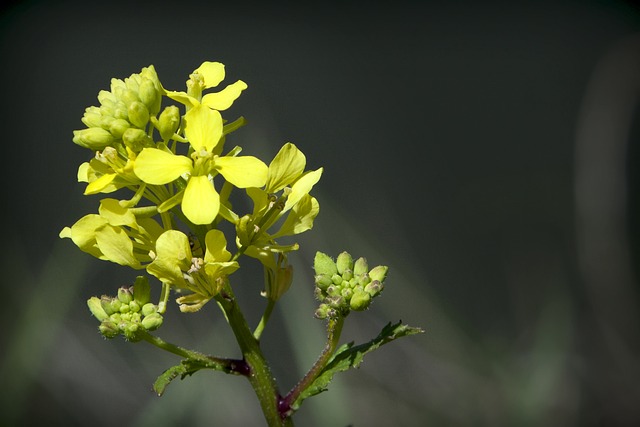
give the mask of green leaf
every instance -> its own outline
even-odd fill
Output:
[[[336,373],[345,371],[351,368],[357,368],[363,360],[364,355],[398,338],[425,332],[420,328],[412,327],[399,322],[395,324],[388,323],[381,331],[378,336],[369,342],[354,346],[353,342],[345,344],[338,348],[318,377],[299,396],[291,406],[293,410],[297,410],[300,406],[303,400],[327,390],[328,385],[331,381]]]
[[[191,375],[200,369],[202,367],[197,367],[185,360],[178,365],[172,367],[168,369],[159,376],[154,383],[153,387],[154,391],[159,395],[157,396],[162,396],[166,388],[173,380],[179,376],[182,381],[186,376]]]

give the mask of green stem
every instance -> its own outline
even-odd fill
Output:
[[[191,350],[186,349],[165,341],[158,337],[143,331],[141,334],[142,339],[164,350],[177,355],[198,363],[207,368],[223,371],[229,373],[244,375],[248,375],[246,363],[240,360],[221,358],[210,356]]]
[[[327,343],[316,362],[307,373],[289,392],[280,403],[280,410],[284,413],[290,415],[292,412],[291,407],[303,391],[307,389],[320,374],[330,359],[337,348],[344,323],[344,316],[339,316],[336,318],[330,318],[327,328]]]
[[[260,321],[253,334],[256,340],[259,340],[262,333],[269,319],[275,305],[275,301],[269,298],[268,297],[268,302],[262,317]]]
[[[223,292],[215,298],[222,309],[241,349],[245,361],[248,366],[249,372],[248,379],[259,401],[266,420],[270,427],[294,426],[289,416],[281,416],[278,406],[280,396],[275,381],[257,340],[251,331],[239,307],[230,287],[226,286]]]

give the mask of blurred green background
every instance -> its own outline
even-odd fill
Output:
[[[312,261],[316,249],[334,255],[343,250],[391,268],[385,295],[367,312],[350,316],[343,340],[367,341],[389,320],[426,328],[427,334],[407,338],[369,355],[360,369],[337,377],[329,392],[307,401],[295,418],[299,426],[507,426],[611,426],[640,424],[640,355],[638,298],[640,153],[640,9],[625,1],[459,2],[328,2],[312,5],[184,0],[180,2],[130,2],[24,1],[4,4],[0,22],[3,137],[2,307],[0,311],[0,425],[246,426],[264,424],[257,402],[246,380],[206,371],[171,385],[161,399],[150,390],[155,377],[179,359],[146,345],[102,340],[84,301],[132,281],[135,272],[94,259],[57,237],[61,228],[96,210],[99,198],[81,196],[84,186],[75,182],[76,168],[91,155],[71,142],[72,130],[83,127],[79,119],[113,77],[123,78],[153,63],[165,87],[181,90],[189,73],[206,59],[226,63],[228,83],[242,78],[250,86],[226,117],[245,116],[250,123],[228,142],[244,146],[245,153],[270,159],[284,142],[293,141],[307,156],[309,168],[325,167],[323,179],[313,190],[322,208],[313,231],[300,236],[301,250],[295,256],[296,279],[263,337],[264,346],[282,389],[289,389],[314,361],[323,344],[323,324],[313,318]],[[214,354],[238,356],[223,318],[213,305],[195,315],[181,315],[172,306],[160,334],[164,339]],[[259,270],[246,262],[247,271],[234,276],[250,322],[257,323],[261,308]]]

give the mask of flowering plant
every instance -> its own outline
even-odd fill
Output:
[[[82,119],[87,128],[74,131],[73,142],[94,152],[93,158],[78,168],[78,181],[86,183],[85,195],[108,194],[127,189],[131,191],[130,199],[102,198],[97,214],[88,214],[60,232],[61,237],[71,239],[81,250],[97,258],[148,273],[161,283],[160,299],[151,302],[151,286],[147,275],[137,275],[132,286],[119,288],[115,296],[92,297],[88,301],[89,310],[100,323],[99,332],[108,339],[121,335],[131,342],[145,341],[182,357],[181,362],[162,373],[153,386],[160,396],[171,381],[207,368],[246,377],[252,385],[269,426],[293,425],[292,416],[305,399],[325,390],[335,373],[357,366],[365,354],[394,339],[423,331],[400,323],[387,325],[374,340],[360,345],[338,345],[343,324],[350,311],[364,311],[382,291],[388,270],[384,265],[370,269],[364,257],[355,260],[345,251],[335,260],[319,251],[315,257],[315,295],[320,303],[314,315],[327,323],[327,342],[316,363],[289,393],[281,394],[260,347],[260,338],[275,305],[292,284],[293,270],[287,259],[290,252],[298,249],[298,244],[280,244],[281,237],[294,236],[311,229],[319,210],[319,203],[310,193],[320,179],[324,169],[307,170],[306,157],[293,143],[285,143],[268,165],[254,156],[240,155],[242,147],[225,148],[227,137],[246,124],[243,116],[230,122],[221,117],[248,86],[241,79],[216,92],[210,92],[226,78],[224,64],[206,61],[189,75],[184,92],[164,89],[152,65],[123,80],[112,78],[110,90],[99,91],[99,105],[87,108]],[[155,334],[164,322],[171,292],[178,294],[176,301],[182,313],[198,312],[213,299],[223,312],[242,352],[242,360],[209,355],[168,343]],[[232,275],[239,269],[242,256],[256,259],[264,268],[265,311],[257,327],[250,329],[232,289]],[[253,207],[250,213],[238,213],[230,203],[230,194],[241,188]],[[222,223],[230,223],[232,232],[221,230]]]

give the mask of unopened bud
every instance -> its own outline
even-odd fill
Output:
[[[96,151],[102,150],[109,145],[114,142],[115,139],[110,132],[102,128],[94,127],[85,129],[72,131],[74,135],[73,142],[83,147]]]
[[[147,125],[150,116],[149,111],[145,104],[139,101],[135,101],[128,105],[128,117],[130,122],[135,126],[139,128],[143,128]]]
[[[336,260],[336,264],[338,273],[342,275],[347,270],[352,270],[354,266],[353,259],[349,253],[345,251],[339,254]]]
[[[123,304],[116,298],[109,297],[105,295],[100,298],[100,302],[102,307],[109,316],[115,313],[119,312],[120,306]]]
[[[99,298],[94,296],[90,298],[87,302],[89,309],[94,317],[101,322],[109,318],[109,314],[107,314],[103,307]]]
[[[111,321],[104,321],[100,324],[99,329],[100,333],[106,338],[113,338],[118,335],[120,334],[120,330],[117,325],[117,324]]]
[[[118,300],[120,300],[123,304],[127,304],[131,302],[133,299],[133,294],[131,288],[122,287],[118,289]]]
[[[320,274],[315,276],[315,282],[318,288],[323,289],[321,290],[326,290],[329,285],[333,284],[333,283],[330,276],[325,274]]]
[[[155,115],[159,111],[160,99],[161,97],[155,85],[151,80],[147,79],[143,79],[138,89],[138,95],[142,103],[144,103],[148,109],[151,114]]]
[[[371,299],[371,295],[363,290],[356,288],[352,297],[350,301],[350,306],[352,310],[358,311],[362,311],[368,308],[370,304]]]
[[[149,145],[150,141],[149,138],[144,130],[135,128],[129,128],[123,133],[122,139],[125,145],[133,151],[137,153],[141,151],[145,146]]]
[[[317,252],[314,261],[314,269],[317,275],[323,274],[330,277],[334,275],[338,272],[336,264],[329,256],[321,252]]]
[[[163,141],[167,141],[172,138],[178,128],[180,124],[180,112],[177,106],[172,105],[165,108],[160,115],[158,119],[158,129]]]
[[[354,276],[359,276],[368,272],[368,264],[366,259],[362,257],[361,257],[356,260],[354,265],[353,272]]]
[[[125,131],[131,127],[130,122],[126,120],[122,119],[114,119],[110,124],[109,129],[110,133],[116,138],[121,138]]]
[[[374,268],[369,272],[369,276],[372,281],[378,280],[376,281],[382,282],[385,280],[388,270],[388,266],[378,266]]]
[[[383,287],[382,283],[377,280],[375,280],[365,286],[364,291],[371,295],[371,297],[374,297],[378,295],[382,291]]]
[[[158,329],[162,325],[163,321],[163,316],[158,313],[153,313],[147,316],[142,319],[141,324],[146,330],[151,331]]]

